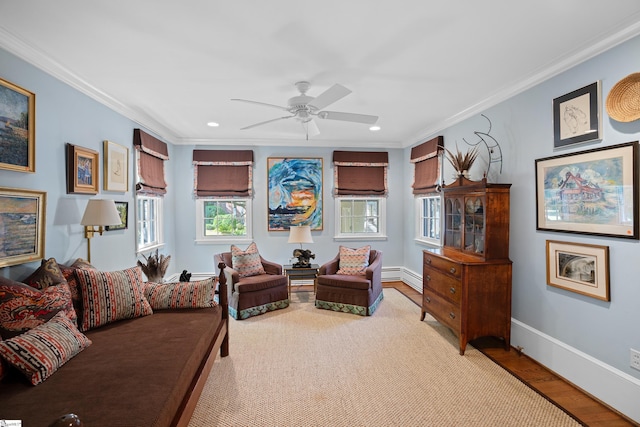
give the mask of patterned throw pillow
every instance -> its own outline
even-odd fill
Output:
[[[339,255],[339,269],[336,274],[349,275],[364,275],[366,269],[369,265],[370,251],[370,246],[369,245],[355,249],[347,248],[349,247],[340,246]]]
[[[88,269],[79,269],[75,272],[81,290],[82,304],[82,313],[80,325],[80,330],[84,331],[102,326],[119,320],[145,316],[153,313],[151,308],[142,291],[143,281],[141,267],[134,267],[122,271],[106,272]]]
[[[21,334],[46,322],[62,310],[70,320],[75,323],[77,316],[72,304],[71,294],[68,285],[63,283],[49,287],[41,291],[25,284],[5,278],[0,278],[0,335],[6,339]]]
[[[240,277],[244,277],[253,276],[261,274],[266,274],[262,264],[256,243],[252,242],[245,251],[243,251],[235,245],[231,245],[232,261],[232,268],[237,271]]]
[[[0,342],[0,355],[9,363],[25,374],[32,384],[36,385],[42,382],[50,376],[60,367],[91,344],[90,340],[78,330],[76,326],[62,313],[58,313],[50,321],[13,338]]]
[[[79,318],[82,316],[82,305],[79,286],[75,273],[76,270],[80,268],[89,269],[95,269],[95,267],[81,258],[77,258],[71,266],[67,266],[62,264],[57,264],[66,280],[70,290],[74,308]]]
[[[144,294],[151,306],[153,310],[160,309],[187,308],[200,308],[213,307],[218,304],[214,300],[216,281],[213,277],[205,280],[189,282],[161,283],[148,282],[144,284]]]
[[[51,286],[67,282],[54,257],[46,260],[43,259],[39,268],[34,271],[31,275],[24,279],[24,283],[37,289],[43,290],[50,286]]]

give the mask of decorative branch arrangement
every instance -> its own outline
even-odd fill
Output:
[[[140,260],[137,261],[137,265],[140,266],[143,272],[147,277],[147,281],[161,283],[163,279],[165,273],[168,267],[171,256],[159,255],[157,248],[154,255],[153,253],[147,257],[142,254],[147,264],[141,262]]]
[[[456,144],[456,152],[454,155],[452,152],[445,148],[446,153],[446,157],[449,162],[453,167],[459,175],[463,174],[469,170],[478,156],[478,152],[476,146],[464,154],[459,151]]]

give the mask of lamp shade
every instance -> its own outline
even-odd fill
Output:
[[[313,243],[310,226],[306,225],[306,226],[290,226],[290,232],[289,236],[288,243]]]
[[[86,226],[112,226],[119,225],[122,223],[114,201],[105,199],[93,199],[89,200],[80,223]]]

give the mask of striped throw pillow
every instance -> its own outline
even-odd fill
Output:
[[[144,284],[144,294],[153,310],[164,309],[189,308],[202,308],[213,307],[217,305],[214,299],[216,282],[214,277],[200,281],[167,283],[160,283],[148,282]]]
[[[76,328],[74,324],[62,313],[58,313],[50,321],[13,338],[0,342],[0,355],[9,363],[25,374],[33,385],[39,384],[52,375],[55,371],[80,352],[91,344],[90,340]]]
[[[342,246],[340,246],[339,255],[340,256],[339,263],[339,269],[336,274],[349,275],[364,275],[366,269],[369,265],[370,251],[370,245],[367,245],[360,248],[354,249]]]
[[[152,309],[144,296],[142,289],[143,283],[142,270],[139,266],[119,271],[109,272],[87,269],[79,269],[75,272],[81,292],[82,304],[82,311],[80,329],[84,331],[102,326],[118,320],[145,316],[153,313]]]
[[[232,268],[237,271],[240,277],[247,277],[261,274],[265,274],[256,243],[252,242],[247,249],[243,251],[235,245],[231,245],[232,261]]]

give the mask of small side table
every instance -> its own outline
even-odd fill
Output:
[[[291,296],[291,284],[292,280],[313,279],[314,283],[314,294],[316,290],[318,272],[319,272],[319,264],[312,264],[308,267],[293,267],[293,265],[283,265],[283,269],[288,279],[288,287],[289,299]]]

